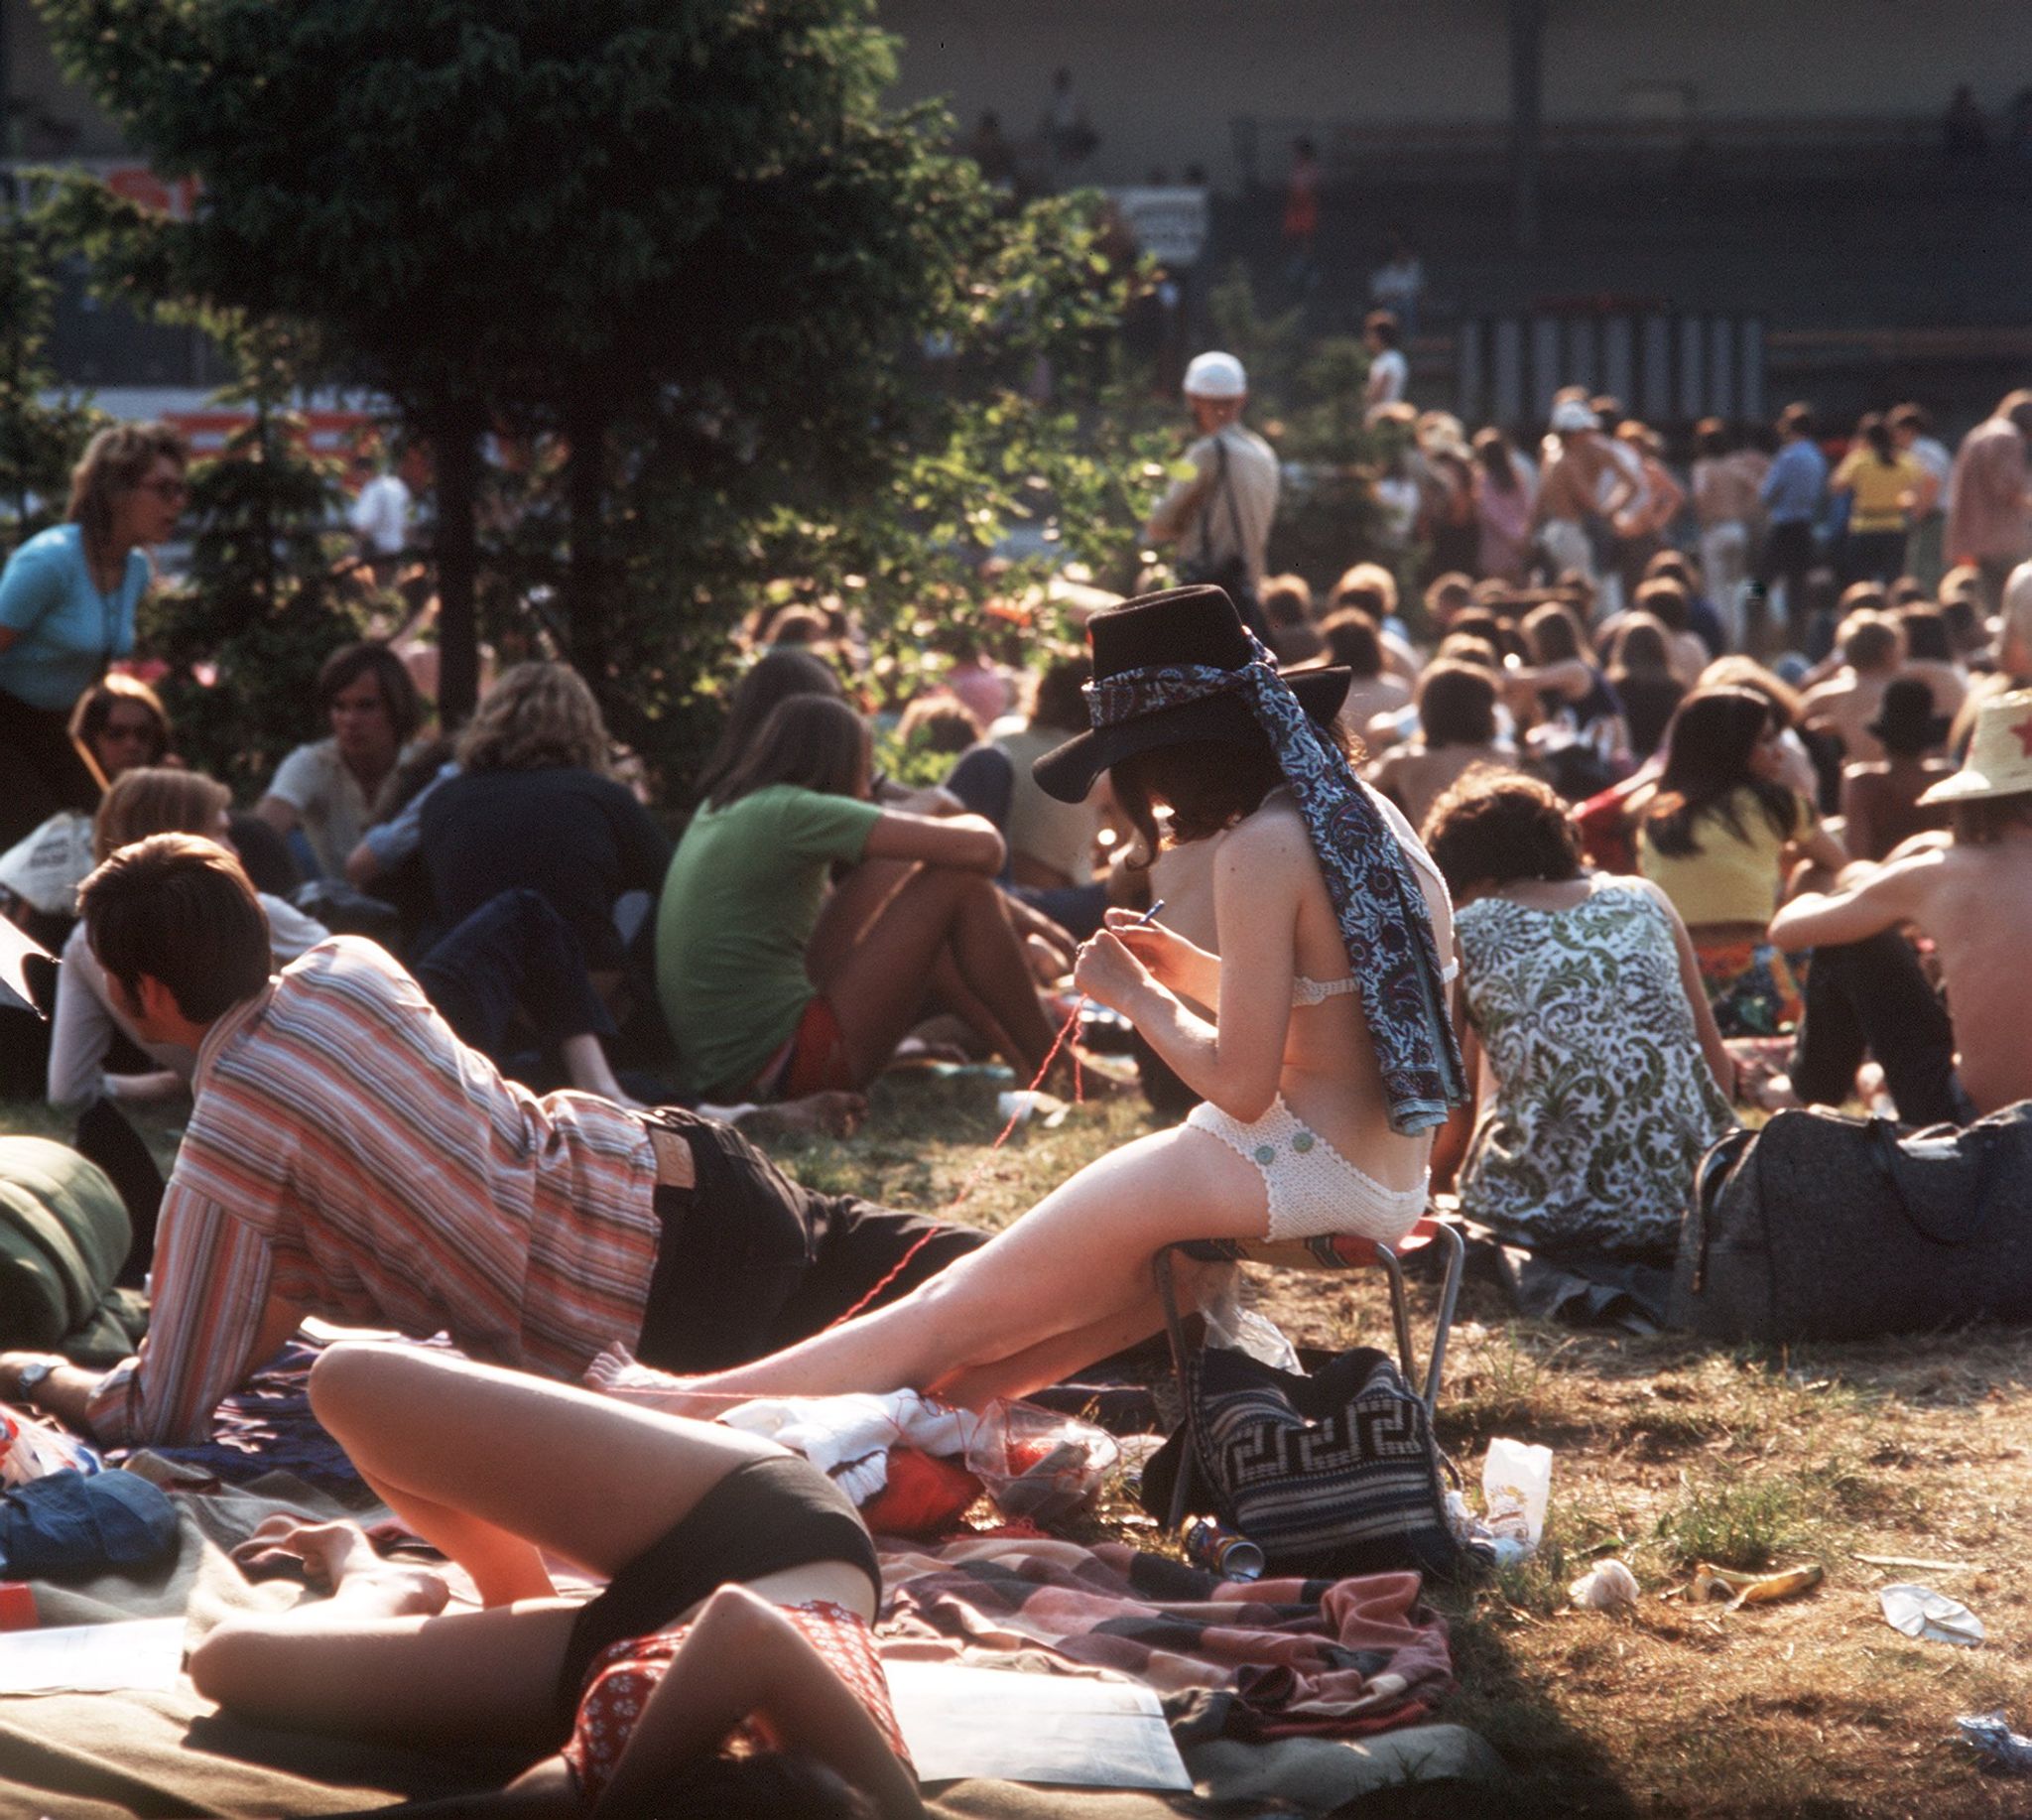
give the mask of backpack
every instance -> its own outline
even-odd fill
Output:
[[[63,1144],[35,1137],[0,1137],[0,1350],[58,1351],[83,1365],[111,1364],[131,1354],[146,1324],[140,1299],[113,1287],[131,1244],[131,1226],[124,1204],[104,1173]]]

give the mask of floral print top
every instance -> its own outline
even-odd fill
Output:
[[[1637,883],[1603,883],[1571,909],[1546,911],[1500,897],[1484,897],[1459,910],[1456,924],[1468,1016],[1486,1052],[1495,1083],[1493,1102],[1482,1108],[1460,1179],[1462,1213],[1515,1241],[1542,1248],[1586,1248],[1632,1256],[1671,1251],[1701,1154],[1733,1120],[1707,1065],[1681,976],[1674,931],[1665,910]]]

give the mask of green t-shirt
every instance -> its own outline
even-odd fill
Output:
[[[789,785],[765,787],[721,809],[702,808],[686,832],[670,864],[657,918],[656,957],[659,995],[679,1056],[681,1085],[694,1094],[741,1093],[770,1055],[791,1036],[816,990],[805,969],[806,950],[822,906],[831,862],[859,863],[881,809],[872,803]]]

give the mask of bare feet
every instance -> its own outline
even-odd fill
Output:
[[[284,1513],[269,1517],[230,1556],[250,1578],[270,1578],[283,1571],[301,1570],[307,1585],[386,1616],[435,1616],[444,1609],[450,1594],[444,1577],[426,1568],[382,1560],[358,1524],[342,1521],[318,1522]]]

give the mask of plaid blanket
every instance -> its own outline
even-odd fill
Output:
[[[1420,1579],[1411,1572],[1330,1581],[1279,1579],[1239,1584],[1117,1543],[1088,1547],[1059,1540],[999,1537],[924,1547],[881,1539],[885,1600],[878,1634],[882,1655],[1053,1672],[1116,1671],[1154,1687],[1182,1745],[1220,1735],[1249,1741],[1308,1735],[1349,1738],[1422,1722],[1454,1684],[1445,1622],[1419,1603]]]

